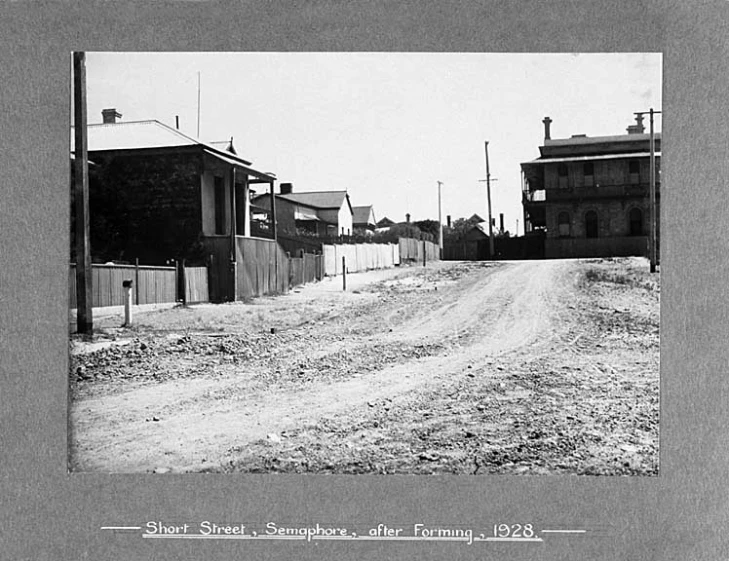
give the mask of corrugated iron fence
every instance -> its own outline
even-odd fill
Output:
[[[289,288],[289,258],[277,243],[272,240],[257,238],[249,238],[237,237],[236,241],[237,275],[237,295],[238,299],[287,292]]]
[[[400,258],[403,262],[410,261],[422,262],[424,252],[426,261],[438,260],[440,252],[438,245],[432,242],[419,240],[410,238],[399,238],[398,242],[400,254]]]
[[[322,266],[323,260],[323,255],[300,252],[299,257],[291,257],[289,263],[289,283],[290,287],[297,286],[316,281],[321,280],[323,276],[323,270]]]
[[[132,302],[136,305],[173,303],[181,299],[178,293],[178,277],[176,267],[144,266],[108,264],[93,264],[92,269],[92,307],[121,306],[125,304],[125,293],[122,283],[126,280],[133,280]],[[207,267],[185,267],[185,289],[187,302],[203,302],[208,301]],[[69,308],[76,309],[76,265],[71,263],[69,275]]]
[[[189,304],[194,303],[209,302],[208,277],[208,271],[207,267],[184,267],[185,291],[185,303]]]

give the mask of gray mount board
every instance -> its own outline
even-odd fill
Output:
[[[269,2],[247,3],[179,2],[127,3],[90,2],[36,3],[11,2],[0,5],[3,109],[0,113],[2,188],[0,215],[4,259],[0,272],[0,451],[0,532],[4,557],[17,560],[356,559],[631,559],[650,560],[720,559],[729,552],[727,487],[729,407],[727,326],[725,182],[729,174],[727,92],[729,88],[729,55],[726,36],[729,2],[525,2]],[[636,478],[554,477],[435,477],[67,474],[67,445],[68,283],[68,150],[70,53],[74,50],[546,52],[662,52],[664,59],[664,128],[661,356],[661,474],[657,477]],[[469,546],[451,543],[187,541],[141,539],[139,534],[100,530],[106,525],[133,526],[155,521],[277,522],[305,526],[321,523],[375,527],[379,524],[491,525],[500,522],[588,528],[588,536],[554,536],[539,544],[492,543]]]

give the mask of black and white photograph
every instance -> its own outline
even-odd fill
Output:
[[[659,472],[659,343],[662,54],[658,53],[228,53],[78,52],[73,54],[69,302],[70,374],[69,468],[73,472],[136,473],[216,473],[656,476]]]
[[[729,168],[729,1],[516,1],[220,2],[189,0],[119,3],[69,0],[62,2],[0,2],[0,247],[0,557],[17,560],[192,561],[294,560],[299,561],[528,561],[673,561],[726,559],[729,363],[725,192]]]

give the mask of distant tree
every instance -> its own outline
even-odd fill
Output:
[[[464,238],[467,232],[469,231],[479,223],[478,217],[475,215],[469,218],[459,218],[452,222],[451,227],[444,227],[444,241],[449,242],[457,242]]]
[[[375,233],[372,239],[373,242],[390,243],[394,243],[400,238],[411,238],[420,239],[422,230],[412,223],[400,223],[392,226],[386,231]]]
[[[413,224],[420,229],[421,232],[431,235],[433,240],[437,243],[439,234],[439,225],[438,221],[434,220],[426,219],[427,220],[417,221],[413,223]]]

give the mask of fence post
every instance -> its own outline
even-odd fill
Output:
[[[343,291],[346,291],[346,273],[347,275],[346,266],[346,257],[342,255],[342,265]]]
[[[185,267],[186,261],[184,258],[180,261],[181,297],[183,307],[187,305],[187,289]]]
[[[423,253],[423,267],[427,266],[426,265],[426,254],[427,256],[426,247],[426,242],[424,238],[423,239],[422,243]]]
[[[134,281],[135,287],[136,305],[139,305],[139,259],[135,257],[135,277]]]
[[[132,290],[133,280],[124,280],[122,284],[125,291],[125,319],[124,326],[128,327],[132,325]]]

